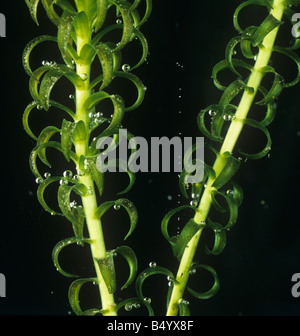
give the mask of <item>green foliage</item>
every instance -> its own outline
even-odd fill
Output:
[[[67,238],[57,243],[53,250],[52,257],[57,270],[66,277],[80,277],[63,270],[59,262],[59,255],[63,248],[75,244],[83,246],[86,244],[93,245],[95,241],[84,236],[84,228],[90,218],[97,218],[99,226],[101,217],[112,207],[116,209],[123,207],[129,215],[130,227],[124,241],[131,235],[137,224],[138,217],[137,210],[133,203],[124,198],[103,202],[92,213],[88,213],[85,206],[71,201],[74,195],[82,199],[92,196],[96,199],[94,186],[101,197],[104,191],[104,174],[96,168],[96,159],[100,152],[96,146],[97,140],[105,136],[113,136],[118,146],[118,135],[125,113],[138,108],[144,99],[145,88],[140,79],[131,72],[145,61],[148,54],[148,43],[140,28],[150,16],[152,5],[150,0],[145,0],[146,10],[143,16],[139,16],[138,7],[141,0],[128,1],[124,0],[88,0],[82,1],[54,0],[41,0],[48,17],[57,28],[57,36],[42,35],[33,39],[25,48],[23,55],[24,69],[30,77],[29,88],[33,101],[27,106],[23,115],[24,129],[37,144],[30,154],[30,166],[38,184],[37,197],[44,209],[54,215],[64,216],[72,225],[74,237]],[[117,288],[114,257],[119,254],[127,261],[130,271],[129,277],[121,289],[125,289],[135,280],[138,267],[137,259],[133,250],[127,246],[120,246],[111,251],[107,251],[105,256],[94,258],[95,267],[99,269],[108,293],[113,294]],[[52,107],[57,108],[67,116],[62,122],[61,127],[47,126],[38,135],[34,134],[29,126],[30,113],[35,109],[48,111]],[[51,173],[41,173],[37,158],[51,169],[46,153],[50,147],[61,152],[66,160],[76,168],[78,174],[73,174],[72,170],[66,170],[62,176],[51,176]],[[43,42],[50,42],[49,47],[57,47],[60,51],[62,63],[43,61],[42,66],[32,71],[29,60],[33,50]],[[79,302],[79,294],[82,286],[90,281],[99,284],[99,277],[76,279],[71,285],[69,291],[70,304],[75,313],[81,315],[105,314],[105,310],[96,308],[82,311]],[[105,91],[116,77],[127,79],[134,84],[137,90],[137,100],[128,107],[122,97]],[[51,99],[53,87],[64,76],[74,88],[75,111]],[[139,40],[143,51],[141,57],[135,66],[122,65],[122,54],[124,47],[134,39]],[[47,188],[54,184],[58,184],[57,198],[60,212],[53,209],[46,203],[44,195]],[[105,100],[110,101],[113,107],[113,114],[109,117],[102,117],[100,112],[96,112],[99,103]],[[151,316],[152,310],[148,302],[135,298],[123,302],[111,309],[117,311],[122,307],[132,304],[145,305]],[[91,70],[96,61],[100,63],[102,72],[91,81],[88,73],[80,73],[79,69],[85,68]],[[39,24],[37,15],[39,0],[25,0],[34,21]],[[109,32],[123,31],[119,43],[104,42]],[[107,14],[110,7],[115,8],[115,24],[107,24]],[[130,190],[135,180],[134,174],[126,167],[131,182],[120,194]],[[91,178],[93,185],[86,185],[85,177]],[[84,91],[86,95],[82,102],[80,96]]]
[[[284,12],[283,21],[279,21],[271,13],[272,7],[272,1],[254,0],[248,0],[239,5],[234,14],[234,26],[240,35],[230,40],[226,48],[224,60],[215,65],[212,71],[212,77],[215,85],[219,90],[223,91],[219,103],[211,105],[201,111],[198,116],[197,121],[201,133],[207,138],[206,149],[214,154],[216,159],[214,166],[204,165],[204,177],[203,181],[190,187],[187,182],[188,173],[184,171],[180,174],[179,182],[180,190],[185,197],[192,199],[191,206],[182,206],[169,212],[163,219],[161,226],[163,235],[171,245],[175,257],[180,260],[184,251],[188,247],[191,240],[197,233],[203,230],[212,230],[214,237],[214,242],[212,248],[204,247],[207,254],[219,255],[225,248],[227,231],[236,223],[238,215],[238,208],[242,202],[243,194],[242,189],[233,179],[239,168],[243,159],[260,159],[267,155],[271,148],[271,137],[267,127],[274,119],[276,108],[276,100],[283,89],[297,84],[300,79],[300,74],[299,70],[300,60],[295,51],[299,46],[299,39],[295,39],[293,44],[288,47],[273,47],[273,52],[278,52],[288,57],[296,63],[298,71],[295,79],[288,83],[284,79],[270,64],[261,69],[262,78],[268,74],[274,75],[271,87],[267,89],[260,82],[257,90],[264,98],[254,103],[265,107],[266,113],[258,120],[249,117],[239,120],[235,117],[239,106],[232,102],[241,101],[240,95],[246,92],[256,94],[255,88],[248,86],[249,79],[254,70],[255,64],[259,51],[264,49],[263,41],[268,34],[285,23],[289,22],[294,12],[290,5],[299,3],[299,1],[286,2]],[[246,153],[240,150],[235,150],[234,154],[228,151],[222,151],[225,138],[230,131],[230,125],[235,120],[259,130],[266,136],[266,143],[264,148],[257,153]],[[170,237],[168,233],[168,226],[170,218],[179,211],[191,208],[200,214],[204,211],[201,202],[207,202],[203,196],[206,191],[208,195],[212,206],[205,221],[195,222],[196,216],[188,221],[178,235]],[[268,8],[269,14],[260,26],[253,26],[242,29],[239,23],[239,11],[251,5],[259,5]],[[194,262],[192,268],[202,268],[208,271],[213,275],[214,283],[210,290],[205,293],[200,293],[187,287],[188,292],[193,296],[199,299],[208,299],[217,293],[220,286],[216,272],[210,266],[200,265]],[[218,78],[220,73],[227,70],[239,77],[226,87]],[[213,210],[222,214],[228,213],[229,218],[226,222],[220,223],[213,220]],[[182,297],[177,304],[181,316],[186,313],[182,310]],[[238,53],[238,45],[243,59],[235,58]]]
[[[146,10],[141,18],[137,9],[142,0],[73,0],[40,0],[48,16],[57,29],[57,36],[41,35],[28,43],[23,54],[24,69],[30,77],[29,88],[33,101],[27,106],[23,115],[24,130],[37,143],[30,155],[30,167],[39,185],[37,192],[38,199],[45,210],[52,214],[66,217],[71,224],[75,236],[59,241],[53,249],[52,258],[57,270],[66,277],[78,277],[69,287],[69,303],[77,315],[109,315],[123,308],[129,312],[133,307],[145,306],[150,316],[154,315],[150,300],[143,293],[144,281],[149,277],[162,274],[168,278],[167,310],[174,308],[173,315],[190,316],[190,311],[187,302],[181,297],[174,302],[176,289],[180,286],[180,296],[186,290],[197,299],[209,299],[219,291],[220,283],[216,272],[212,267],[194,261],[194,253],[187,263],[184,257],[189,248],[195,253],[198,243],[194,238],[209,229],[213,234],[213,244],[203,246],[207,255],[220,255],[226,246],[227,233],[237,221],[239,208],[243,198],[243,190],[234,180],[243,160],[263,158],[269,153],[272,143],[267,126],[273,121],[276,111],[276,100],[283,89],[297,84],[300,79],[300,58],[295,51],[300,45],[300,39],[295,39],[290,47],[272,46],[270,53],[280,53],[296,63],[297,75],[289,83],[271,64],[270,59],[266,59],[266,65],[256,69],[258,55],[265,52],[265,40],[287,22],[292,22],[293,5],[300,5],[300,0],[284,0],[283,20],[276,19],[273,11],[276,0],[250,0],[242,2],[234,12],[233,23],[238,35],[230,40],[225,51],[225,59],[217,63],[212,70],[212,78],[215,85],[222,93],[219,102],[201,110],[197,118],[199,130],[206,139],[205,150],[216,158],[213,166],[204,163],[204,177],[201,183],[188,184],[189,173],[184,168],[179,178],[180,191],[191,203],[172,210],[165,215],[161,223],[162,234],[170,244],[174,255],[184,270],[177,278],[168,268],[152,265],[138,274],[138,263],[136,255],[130,247],[122,245],[93,258],[97,277],[87,278],[63,270],[59,262],[59,255],[63,248],[74,244],[95,246],[95,239],[83,236],[85,225],[89,226],[89,220],[97,220],[100,227],[102,217],[112,208],[124,208],[129,217],[130,226],[124,240],[128,238],[136,228],[138,217],[137,209],[132,202],[125,198],[97,203],[95,189],[100,197],[104,194],[104,175],[96,168],[96,159],[100,152],[96,144],[101,137],[112,136],[119,145],[119,131],[126,113],[139,107],[144,99],[145,87],[139,78],[131,72],[144,62],[148,54],[148,42],[139,29],[149,17],[152,7],[152,0],[145,0]],[[111,297],[117,290],[116,272],[113,258],[120,254],[128,263],[129,275],[121,290],[134,283],[137,296],[103,308],[94,308],[83,311],[79,303],[79,294],[83,285],[92,282],[99,285],[102,302],[104,304],[103,287]],[[36,136],[29,126],[29,116],[34,109],[49,111],[52,107],[58,108],[65,116],[60,127],[47,126]],[[37,158],[50,169],[47,153],[49,148],[57,150],[78,170],[76,176],[69,170],[60,176],[43,175],[40,171]],[[239,133],[245,125],[262,132],[266,139],[264,147],[256,153],[247,153],[239,149],[234,149]],[[35,47],[45,42],[58,46],[63,64],[45,61],[38,69],[32,70],[29,60]],[[75,111],[50,98],[53,88],[63,76],[74,86]],[[121,96],[106,91],[117,76],[129,80],[137,88],[137,99],[129,107]],[[260,25],[242,28],[239,21],[241,11],[252,5],[264,6],[269,13]],[[206,292],[200,292],[187,286],[188,276],[199,269],[208,272],[213,278],[213,285]],[[123,48],[134,39],[138,39],[142,47],[141,59],[132,67],[122,63]],[[187,220],[179,235],[170,236],[169,225],[173,216],[189,210],[194,210],[194,217]],[[53,210],[46,202],[44,195],[46,189],[54,183],[58,184],[58,203],[60,211]],[[254,98],[257,94],[262,97],[254,103],[265,108],[265,112],[258,120],[248,116],[248,110],[253,104]],[[136,178],[124,162],[111,160],[108,165],[117,163],[129,175],[129,185],[118,194],[127,193],[132,187]],[[97,105],[105,100],[113,105],[113,114],[108,118],[97,112]],[[33,20],[39,25],[37,14],[39,0],[25,0]],[[102,72],[91,81],[90,73],[79,73],[82,68],[90,70],[96,62],[100,63]],[[107,13],[112,6],[116,11],[117,24],[106,24]],[[225,70],[235,77],[230,85],[224,85],[219,78]],[[121,30],[119,43],[106,42],[107,34]],[[88,198],[97,205],[91,213],[83,201]],[[270,87],[264,87],[262,79],[268,75],[273,77]],[[82,205],[75,206],[71,200],[72,194],[82,199]],[[222,214],[223,223],[214,219],[213,212]],[[254,72],[261,77],[254,83],[250,81]],[[242,104],[242,98],[248,94],[248,107]],[[88,184],[86,178],[92,179],[92,186]],[[188,155],[192,155],[195,149],[194,145]],[[244,109],[242,117],[237,112]],[[235,57],[239,53],[243,59]]]

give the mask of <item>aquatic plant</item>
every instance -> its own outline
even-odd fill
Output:
[[[96,0],[74,1],[75,5],[66,0],[41,0],[50,20],[58,27],[57,37],[45,35],[34,39],[25,48],[23,59],[25,69],[30,76],[30,92],[34,100],[25,110],[23,121],[25,130],[37,143],[30,156],[30,165],[39,185],[37,192],[39,201],[46,210],[54,215],[63,215],[71,222],[75,236],[59,242],[53,249],[53,260],[59,272],[68,277],[75,276],[63,270],[58,261],[59,254],[63,248],[72,244],[90,245],[97,277],[76,279],[71,285],[69,291],[70,304],[77,315],[88,314],[116,315],[121,306],[130,311],[133,306],[144,305],[150,315],[154,315],[150,299],[145,297],[142,289],[145,280],[152,275],[161,274],[168,277],[167,316],[190,315],[188,302],[185,298],[185,291],[199,299],[209,299],[218,292],[220,285],[217,273],[211,266],[200,263],[194,258],[203,231],[211,230],[214,237],[213,247],[204,246],[206,254],[219,255],[226,247],[226,235],[238,219],[238,210],[243,198],[243,191],[234,178],[243,160],[255,160],[265,157],[271,149],[271,137],[267,127],[274,119],[276,111],[276,100],[283,89],[298,84],[300,77],[300,60],[295,50],[299,48],[299,39],[295,39],[289,46],[275,46],[276,37],[282,26],[293,24],[294,6],[300,4],[300,0],[250,0],[242,2],[234,12],[234,25],[239,35],[230,40],[226,48],[224,60],[216,64],[212,72],[213,82],[222,93],[219,103],[211,105],[200,111],[197,121],[201,133],[205,138],[205,157],[214,157],[211,165],[204,159],[204,178],[201,183],[187,184],[189,173],[183,169],[179,179],[179,187],[188,203],[165,214],[161,224],[162,234],[170,244],[174,255],[180,263],[176,276],[167,268],[150,263],[148,268],[137,274],[138,269],[137,258],[131,248],[123,245],[110,251],[106,250],[100,218],[111,208],[124,207],[130,218],[130,229],[125,239],[131,235],[137,224],[137,208],[126,198],[98,203],[104,192],[104,175],[96,168],[96,159],[100,152],[97,141],[106,136],[114,136],[115,144],[119,144],[119,132],[124,113],[140,106],[146,91],[141,81],[131,72],[145,61],[148,51],[147,41],[139,29],[150,15],[152,1],[146,0],[146,12],[141,19],[137,11],[140,0],[131,1],[119,0]],[[30,128],[28,122],[30,112],[34,109],[47,111],[51,108],[58,108],[68,114],[68,119],[63,120],[61,127],[47,126],[37,137]],[[122,288],[124,289],[134,282],[137,296],[115,304],[116,277],[113,259],[119,253],[129,262],[130,276]],[[64,65],[46,61],[36,70],[32,72],[29,62],[29,56],[36,45],[48,41],[58,43]],[[67,161],[74,164],[77,171],[75,176],[71,170],[66,170],[62,176],[51,176],[48,172],[41,174],[36,162],[37,158],[50,167],[46,154],[47,148],[53,148],[63,153]],[[121,96],[107,93],[114,78],[119,76],[128,79],[134,83],[138,91],[138,98],[132,106],[127,107]],[[259,131],[266,137],[265,147],[256,153],[247,153],[236,145],[246,126]],[[76,89],[71,96],[75,103],[75,111],[62,104],[50,99],[51,89],[61,77],[67,78]],[[79,302],[79,293],[82,286],[89,282],[94,282],[99,285],[102,307],[82,311]],[[272,53],[284,55],[297,64],[297,73],[294,79],[288,82],[271,64]],[[238,15],[252,5],[267,8],[268,14],[260,25],[242,28]],[[142,59],[132,68],[121,62],[121,50],[135,38],[139,39],[143,48]],[[204,293],[188,287],[189,276],[200,269],[211,274],[214,280],[213,286]],[[172,218],[185,211],[193,211],[194,215],[177,235],[170,235]],[[46,204],[44,194],[46,187],[59,182],[58,201],[61,212],[56,211]],[[103,100],[111,100],[113,112],[111,117],[102,115],[96,108]],[[103,42],[108,33],[122,29],[122,34],[119,43]],[[116,7],[117,23],[105,26],[107,10],[112,7]],[[37,8],[39,1],[26,1],[32,17],[37,24]],[[92,80],[92,67],[98,58],[103,72]],[[220,76],[227,71],[234,80],[230,83],[221,83]],[[124,192],[130,191],[134,181],[134,174],[126,167],[131,182]],[[71,193],[79,196],[80,206],[70,199]],[[258,113],[251,113],[255,106],[261,107]],[[90,235],[83,235],[85,224]]]
[[[250,0],[240,3],[234,14],[234,26],[240,35],[231,39],[227,45],[224,60],[215,65],[212,72],[213,81],[217,88],[223,92],[218,104],[210,105],[199,113],[197,121],[201,133],[213,143],[206,141],[205,148],[215,156],[215,160],[212,166],[205,163],[204,168],[204,178],[202,182],[193,184],[190,189],[185,180],[189,174],[183,171],[180,177],[180,189],[184,196],[192,199],[190,205],[181,206],[169,212],[162,221],[162,232],[171,245],[174,254],[180,262],[176,277],[172,283],[169,291],[167,315],[172,316],[189,314],[187,301],[183,299],[185,290],[198,299],[209,299],[218,292],[220,285],[216,271],[210,266],[199,263],[194,257],[203,230],[212,230],[214,235],[214,242],[212,247],[204,246],[207,254],[219,255],[225,249],[227,233],[237,221],[238,209],[242,202],[243,194],[242,188],[232,179],[240,167],[241,160],[260,159],[267,155],[271,149],[271,137],[267,127],[275,117],[276,107],[276,100],[283,89],[298,84],[300,77],[300,58],[294,51],[299,48],[299,39],[294,39],[293,43],[287,47],[276,46],[275,42],[278,31],[283,24],[293,23],[293,17],[295,13],[291,7],[300,1],[268,0]],[[244,127],[251,127],[262,132],[266,139],[265,147],[256,153],[247,153],[235,147]],[[270,59],[273,53],[279,53],[289,58],[296,63],[298,71],[294,79],[288,82],[272,67]],[[251,26],[243,29],[239,21],[239,13],[252,5],[256,5],[266,7],[269,14],[259,26]],[[212,287],[207,292],[200,292],[187,286],[190,274],[195,273],[197,269],[205,270],[211,274],[214,280]],[[189,208],[194,210],[194,217],[189,220],[178,235],[170,237],[168,230],[168,223],[174,215]],[[222,71],[228,71],[234,74],[236,78],[230,85],[220,83],[219,76]],[[256,105],[264,107],[256,117],[249,116],[249,112]],[[214,220],[217,211],[222,214],[222,222]],[[269,81],[263,80],[272,74],[271,86]],[[238,56],[238,45],[241,51]]]
[[[137,270],[137,259],[134,252],[130,247],[123,245],[109,251],[106,249],[101,222],[102,216],[111,208],[118,209],[123,206],[130,218],[130,228],[125,239],[131,235],[136,225],[138,217],[136,206],[126,198],[103,202],[98,206],[98,198],[104,193],[104,174],[97,169],[97,158],[100,153],[101,144],[98,140],[110,136],[114,137],[115,146],[119,141],[119,133],[124,115],[142,104],[145,92],[145,88],[141,80],[131,72],[144,62],[148,53],[147,41],[140,29],[150,15],[151,9],[151,0],[146,0],[146,10],[142,18],[136,10],[141,0],[136,0],[131,3],[124,0],[77,0],[73,2],[65,0],[41,0],[49,18],[57,27],[57,36],[44,35],[37,37],[27,44],[23,56],[24,68],[30,77],[29,87],[33,102],[26,107],[23,117],[24,129],[37,143],[30,156],[30,166],[38,184],[37,197],[44,209],[54,215],[64,215],[71,223],[75,235],[59,242],[53,249],[53,261],[58,271],[68,277],[77,276],[62,269],[59,263],[59,255],[62,249],[73,244],[90,245],[96,276],[91,278],[78,278],[69,287],[69,300],[72,308],[76,314],[92,314],[115,315],[126,303],[115,304],[113,295],[116,290],[116,278],[113,258],[118,254],[122,256],[128,261],[130,272],[129,278],[122,287],[123,290],[134,281]],[[47,111],[54,107],[65,113],[66,117],[62,122],[61,127],[46,126],[37,137],[32,131],[28,123],[30,112],[34,109]],[[61,53],[62,63],[44,60],[41,67],[32,71],[29,62],[29,58],[34,48],[41,43],[50,41],[55,43]],[[73,164],[72,168],[65,170],[62,176],[54,176],[48,171],[42,174],[38,167],[37,158],[51,169],[46,154],[48,148],[53,148],[63,153],[66,161]],[[98,283],[101,299],[102,309],[91,309],[83,312],[79,303],[79,293],[82,286],[89,282]],[[108,87],[114,79],[119,77],[127,79],[135,85],[138,92],[137,100],[129,107],[120,95],[108,93]],[[75,91],[69,95],[76,105],[74,110],[50,98],[53,87],[64,76],[73,86]],[[131,67],[127,64],[122,64],[122,49],[134,39],[138,39],[142,47],[142,56],[136,65]],[[56,211],[47,204],[44,197],[45,189],[54,183],[59,183],[57,195],[60,211]],[[39,0],[26,1],[33,19],[38,24],[37,11]],[[128,173],[130,180],[129,186],[118,194],[123,194],[130,190],[134,182],[134,175],[123,162],[118,162]],[[122,32],[118,42],[104,42],[107,36],[114,31]],[[107,13],[112,8],[116,8],[115,24],[107,23]],[[110,102],[111,115],[107,115],[101,111],[103,101]],[[102,71],[96,77],[92,68],[100,61]],[[79,201],[72,201],[73,195],[79,197]],[[86,224],[88,231],[88,238],[84,235]]]

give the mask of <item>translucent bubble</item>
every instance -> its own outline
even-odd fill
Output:
[[[70,94],[69,97],[69,99],[74,99],[75,95],[74,97],[74,94]]]
[[[44,109],[43,108],[43,106],[41,105],[37,105],[37,109],[40,110]]]
[[[118,24],[122,24],[123,23],[121,19],[117,19],[116,22]]]
[[[191,206],[197,206],[198,202],[196,200],[192,200],[190,203]]]
[[[149,265],[150,268],[154,268],[158,265],[154,262],[150,262]]]
[[[231,115],[224,114],[223,119],[226,121],[230,121],[232,119]]]
[[[209,110],[208,114],[212,117],[216,115],[216,112],[212,110]]]
[[[194,268],[190,270],[189,273],[191,275],[195,274],[196,273],[196,269]]]
[[[132,305],[130,304],[126,304],[125,307],[126,312],[127,311],[131,311],[132,309]]]
[[[131,65],[125,64],[122,66],[122,70],[125,72],[126,72],[130,71],[131,67],[129,66]]]
[[[44,174],[45,179],[46,178],[47,178],[51,177],[51,173],[47,172]]]
[[[67,170],[63,172],[63,176],[66,177],[72,178],[73,177],[73,173],[69,170]]]
[[[146,302],[150,304],[151,302],[151,298],[149,298],[145,297],[144,300]]]
[[[121,206],[119,205],[121,204],[115,204],[114,207],[115,210],[119,210]]]
[[[38,184],[42,183],[43,180],[40,178],[36,178],[35,182]]]
[[[226,194],[229,196],[232,196],[234,192],[232,191],[234,190],[227,190]]]
[[[80,76],[83,81],[84,79],[84,81],[88,79],[88,75],[86,73],[82,73]]]

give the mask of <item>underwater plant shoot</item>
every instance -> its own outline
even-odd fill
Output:
[[[236,0],[214,3],[202,1],[160,0],[25,0],[11,7],[0,7],[0,29],[3,71],[1,87],[4,115],[2,135],[4,145],[9,137],[14,138],[4,160],[14,164],[2,189],[8,191],[3,209],[12,215],[3,227],[3,243],[0,249],[0,314],[88,316],[104,321],[104,332],[127,331],[136,334],[146,331],[195,331],[201,324],[195,316],[300,315],[300,263],[300,225],[298,215],[300,125],[300,0]],[[16,268],[12,260],[20,260],[21,255],[25,261]],[[17,286],[18,273],[25,279],[21,286]],[[147,316],[153,319],[134,320],[139,316]],[[18,25],[24,28],[23,33],[17,32]]]

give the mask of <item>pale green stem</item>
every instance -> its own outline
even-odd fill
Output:
[[[113,294],[109,293],[100,271],[99,266],[95,259],[107,258],[107,255],[101,221],[96,215],[97,203],[93,180],[89,172],[87,170],[84,175],[79,177],[79,181],[85,185],[86,187],[90,189],[89,195],[82,197],[83,206],[89,233],[89,237],[92,241],[91,246],[91,250],[97,277],[101,299],[102,307],[104,311],[103,315],[116,316],[117,314]],[[85,124],[86,130],[88,130],[88,111],[84,108],[84,104],[90,93],[90,77],[91,65],[83,65],[79,62],[76,66],[77,75],[86,76],[85,85],[83,89],[76,89],[76,121],[82,120]],[[81,142],[77,141],[75,144],[76,153],[80,158],[80,154],[86,156],[88,153],[88,135],[86,139]],[[77,38],[77,50],[79,55],[81,49],[85,44],[90,42],[89,40]],[[78,164],[76,169],[80,170]]]
[[[242,130],[244,125],[244,121],[247,116],[263,77],[263,68],[268,65],[278,30],[278,26],[268,34],[264,39],[255,64],[247,84],[248,87],[252,87],[255,91],[245,90],[237,109],[235,117],[232,121],[220,150],[220,154],[225,152],[232,152]],[[174,286],[167,311],[167,316],[176,316],[178,313],[178,302],[183,296],[189,277],[189,273],[198,244],[203,229],[200,229],[189,242],[184,251],[176,277],[177,282]],[[206,221],[212,202],[211,194],[213,181],[218,177],[224,166],[224,159],[219,155],[214,164],[213,168],[216,174],[216,178],[209,178],[194,219],[199,224]],[[274,0],[273,7],[271,13],[277,20],[281,20],[285,6],[285,0]]]

